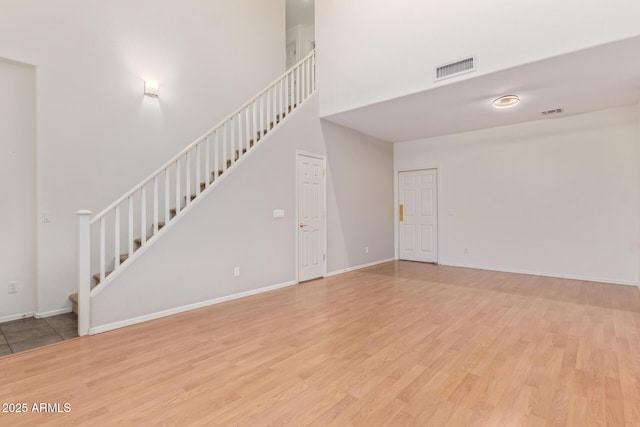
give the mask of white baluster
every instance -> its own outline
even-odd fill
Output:
[[[168,224],[170,220],[170,179],[169,168],[164,168],[165,179],[165,183],[164,188],[165,192],[164,199],[164,218],[165,224]]]
[[[215,179],[217,179],[219,175],[220,166],[219,159],[219,145],[220,145],[219,141],[220,139],[218,130],[217,129],[215,133],[214,148],[214,175]]]
[[[211,175],[211,163],[210,146],[210,142],[209,137],[206,137],[205,140],[205,188],[208,188],[210,184],[211,178],[210,173]]]
[[[272,114],[271,118],[274,128],[277,124],[277,102],[278,98],[277,83],[272,87]]]
[[[200,195],[201,191],[201,187],[200,183],[202,178],[201,175],[201,145],[199,142],[196,146],[196,183],[195,181],[196,187],[196,195]]]
[[[234,148],[235,146],[235,130],[236,124],[234,119],[233,117],[229,120],[230,132],[229,145],[229,149],[231,164],[232,166],[235,162]]]
[[[306,89],[307,85],[306,78],[306,61],[305,61],[300,65],[302,77],[301,80],[301,103],[306,97]]]
[[[242,112],[240,112],[237,119],[238,125],[238,136],[237,143],[238,155],[238,159],[240,159],[243,155],[243,127]]]
[[[299,104],[300,104],[301,100],[301,66],[296,67],[296,75],[297,73],[296,82],[296,109]]]
[[[283,115],[283,117],[287,115],[288,115],[288,109],[290,104],[290,100],[289,98],[290,92],[289,87],[290,81],[289,77],[290,73],[287,73],[285,77],[285,82],[284,86],[285,94],[285,105]]]
[[[315,76],[315,52],[311,57],[311,76],[312,92],[315,92],[316,87]]]
[[[259,107],[259,123],[260,127],[258,131],[261,139],[264,135],[263,130],[264,132],[264,94],[259,97],[259,104],[258,109]]]
[[[147,220],[147,204],[146,187],[144,184],[141,189],[141,246],[145,244],[147,239],[147,224],[146,226]]]
[[[300,91],[299,93],[300,85],[300,68],[298,65],[294,71],[294,87],[295,97],[294,108],[296,108],[300,101]]]
[[[249,119],[249,111],[250,105],[248,105],[246,109],[245,107],[244,114],[244,124],[245,144],[243,144],[247,146],[247,152],[248,154],[250,148],[249,142],[251,139],[251,122]]]
[[[222,170],[226,172],[227,168],[227,141],[228,127],[226,122],[223,126],[222,133],[223,131],[222,138],[223,139],[222,146],[223,168]]]
[[[77,242],[78,258],[78,268],[77,272],[78,290],[78,335],[83,336],[89,334],[90,324],[90,312],[91,268],[90,217],[93,212],[86,210],[81,210],[76,213],[78,217],[78,238]]]
[[[133,196],[129,196],[128,199],[128,256],[131,257],[134,251],[134,237],[133,226],[134,210],[134,206]]]
[[[312,92],[311,85],[312,87],[311,76],[311,57],[309,57],[306,62],[306,70],[307,88],[307,92],[305,98],[307,98]]]
[[[283,96],[282,91],[282,81],[281,79],[278,83],[276,91],[277,91],[276,98],[276,112],[277,110],[276,123],[278,120],[282,120],[282,100]]]
[[[278,111],[280,115],[280,119],[281,121],[284,117],[285,116],[281,113],[284,109],[284,79],[280,81],[280,90],[277,92],[280,92],[280,106],[278,107]]]
[[[120,235],[121,231],[120,222],[120,206],[115,207],[114,226],[115,232],[114,237],[114,253],[115,255],[114,270],[120,266]]]
[[[271,120],[271,91],[272,90],[268,89],[265,94],[266,108],[266,129],[265,127],[266,132],[270,132]]]
[[[180,191],[180,187],[181,183],[180,176],[181,175],[180,170],[180,159],[177,159],[175,163],[176,165],[175,171],[176,177],[175,184],[176,188],[175,201],[176,206],[175,207],[176,211],[176,215],[180,212],[181,208]]]
[[[153,180],[153,235],[157,234],[159,230],[159,226],[158,197],[159,188],[158,183],[158,177],[156,176]]]
[[[253,139],[255,144],[257,141],[257,100],[255,100],[252,105],[252,122],[251,139]]]
[[[292,112],[296,103],[296,74],[296,69],[293,69],[291,73],[291,101],[290,112]]]
[[[185,190],[185,207],[190,205],[191,199],[191,155],[190,157],[191,151],[187,151],[185,158],[186,164]]]
[[[99,260],[100,268],[99,272],[100,282],[104,282],[106,275],[106,251],[105,247],[106,243],[105,224],[105,218],[104,216],[100,218],[100,238],[99,255],[100,259]]]

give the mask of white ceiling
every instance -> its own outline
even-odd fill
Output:
[[[640,99],[640,36],[631,39],[600,46],[490,74],[474,77],[469,73],[464,80],[449,79],[441,86],[418,93],[324,117],[329,120],[385,140],[398,142],[506,125],[539,119],[552,120],[552,117],[542,118],[541,111],[563,107],[565,112],[554,117],[559,117],[578,114],[613,107],[638,103]],[[496,109],[491,106],[491,100],[499,96],[513,93],[520,96],[521,102],[515,107],[508,109]]]
[[[314,0],[286,0],[286,28],[288,29],[297,25],[314,25]]]

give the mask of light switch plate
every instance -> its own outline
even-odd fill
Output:
[[[284,218],[285,216],[285,211],[281,209],[276,209],[274,210],[273,211],[273,218]]]

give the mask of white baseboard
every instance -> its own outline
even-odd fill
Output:
[[[12,315],[0,317],[0,323],[2,323],[20,319],[34,317],[34,313],[32,312],[28,312],[24,313]]]
[[[527,270],[490,266],[483,266],[466,264],[462,264],[446,262],[440,262],[439,265],[447,266],[485,270],[531,275],[575,280],[614,284],[632,286],[639,286],[639,283],[634,281],[627,281],[614,279],[565,274],[559,273],[551,273]]]
[[[34,316],[36,318],[43,318],[50,317],[62,314],[64,314],[72,312],[72,308],[68,306],[68,308],[61,309],[45,312],[39,313],[35,313]]]
[[[200,302],[170,309],[133,318],[100,326],[90,328],[89,335],[92,335],[105,332],[164,317],[221,303],[258,294],[291,286],[297,284],[296,280],[243,292]]]
[[[388,262],[393,261],[396,259],[394,258],[389,258],[387,259],[381,260],[369,263],[343,269],[338,270],[328,273],[327,273],[326,277],[329,277],[361,269],[369,267]]]

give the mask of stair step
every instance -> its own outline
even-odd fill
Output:
[[[100,273],[97,273],[92,276],[95,281],[96,281],[96,285],[100,283]],[[105,278],[109,276],[112,272],[113,271],[106,271],[105,274]]]
[[[73,312],[77,315],[78,313],[78,294],[76,293],[69,295],[69,299],[71,300],[72,304],[72,308]]]
[[[235,152],[235,160],[237,161],[239,159],[240,155],[240,151],[238,148]],[[242,154],[245,154],[247,151],[247,149],[245,148],[242,149]]]
[[[205,182],[201,182],[200,185],[200,190],[201,192],[205,190],[206,188],[206,184]],[[171,218],[176,215],[175,214],[176,210],[175,209],[171,209],[170,212]],[[191,201],[193,201],[198,195],[194,193],[192,193],[191,196]],[[212,184],[214,180],[213,177],[208,184]],[[186,196],[183,196],[183,198],[186,202]],[[164,223],[160,223],[163,224],[164,226]]]
[[[142,241],[141,237],[137,237],[139,238],[134,239],[134,243],[139,247],[142,246]],[[152,224],[151,227],[151,233],[147,235],[146,239],[147,241],[153,236],[154,224]],[[160,230],[165,226],[165,222],[161,221],[159,222],[158,223],[158,230]],[[170,214],[172,217],[175,216],[175,209],[170,209]]]

